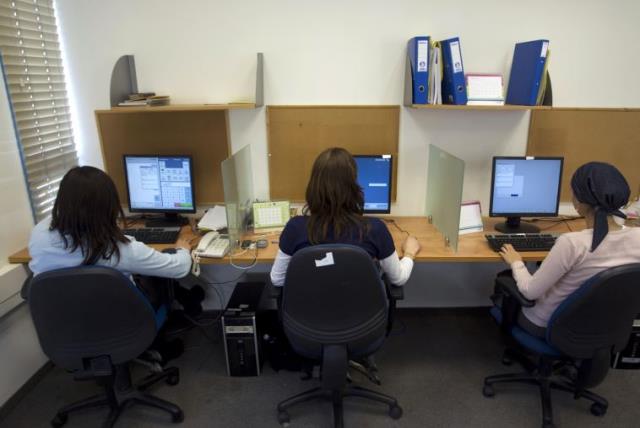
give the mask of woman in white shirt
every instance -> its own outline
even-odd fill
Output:
[[[87,166],[73,168],[62,178],[51,216],[38,223],[33,230],[29,244],[29,251],[31,258],[29,266],[34,275],[51,270],[82,265],[98,265],[112,267],[129,276],[136,274],[152,277],[173,278],[181,278],[189,273],[191,265],[190,243],[182,239],[178,240],[175,254],[161,253],[129,236],[125,236],[116,222],[125,219],[114,183],[108,175],[99,169]],[[164,292],[158,288],[165,286],[161,281],[144,280],[138,284],[156,308],[161,302]]]
[[[627,218],[619,209],[628,202],[630,191],[628,184],[620,172],[613,166],[605,163],[591,162],[580,167],[574,174],[571,181],[574,207],[579,214],[585,218],[587,228],[583,231],[564,234],[560,236],[540,267],[533,275],[529,273],[520,256],[511,245],[505,245],[500,253],[504,260],[510,265],[519,290],[526,298],[537,301],[534,307],[523,309],[518,320],[519,325],[530,333],[540,337],[545,337],[547,324],[554,311],[572,292],[576,290],[587,280],[596,274],[608,268],[630,263],[640,263],[640,228],[627,228],[619,225],[613,220],[613,216]]]
[[[315,160],[306,191],[306,205],[302,215],[290,219],[280,237],[278,252],[271,271],[271,281],[276,286],[284,285],[287,268],[291,257],[300,249],[317,244],[330,243],[341,243],[359,246],[369,253],[372,258],[379,260],[381,267],[392,284],[401,286],[409,279],[413,266],[413,259],[420,249],[418,241],[409,235],[403,244],[403,259],[399,258],[392,238],[385,224],[380,219],[363,216],[364,198],[363,192],[357,182],[357,167],[355,161],[349,152],[341,148],[332,148],[324,151]]]

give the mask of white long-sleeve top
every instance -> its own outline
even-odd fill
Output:
[[[355,231],[345,234],[340,240],[335,240],[331,234],[327,238],[326,243],[340,243],[354,245],[361,247],[373,258],[379,260],[381,268],[392,284],[399,286],[404,285],[409,278],[413,267],[413,259],[406,257],[400,259],[395,249],[393,240],[384,222],[377,218],[367,217],[368,226],[366,235],[361,236]],[[271,271],[271,280],[274,285],[281,287],[284,283],[289,261],[296,251],[311,245],[308,239],[307,222],[309,217],[303,216],[298,216],[290,219],[280,237],[278,252]]]
[[[408,257],[399,258],[398,254],[394,250],[394,253],[386,258],[380,261],[381,268],[393,285],[400,286],[404,285],[409,279],[414,263],[412,259]],[[284,284],[287,269],[292,256],[288,255],[279,249],[270,274],[271,282],[276,286],[283,286]]]
[[[627,264],[640,262],[640,228],[624,228],[616,231],[610,231],[594,252],[590,252],[593,233],[593,229],[586,229],[579,232],[567,233],[560,236],[540,267],[533,275],[529,272],[523,262],[513,262],[511,267],[520,292],[527,298],[536,301],[535,307],[523,308],[524,315],[533,323],[541,327],[546,327],[551,316],[560,303],[592,276],[608,268]]]
[[[128,276],[135,274],[171,278],[182,278],[189,273],[191,266],[190,252],[185,249],[178,249],[175,254],[161,253],[141,242],[136,241],[133,237],[128,236],[130,243],[117,243],[120,253],[119,260],[114,255],[109,259],[99,259],[96,265],[115,268]],[[50,218],[47,218],[36,225],[32,232],[29,244],[29,251],[31,258],[29,266],[34,275],[56,269],[81,266],[84,256],[79,248],[72,252],[65,246],[62,238],[57,230],[49,231]]]

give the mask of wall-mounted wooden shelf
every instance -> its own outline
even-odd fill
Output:
[[[114,107],[110,109],[98,110],[95,112],[104,113],[114,113],[118,114],[129,113],[152,112],[166,112],[189,111],[195,112],[200,111],[219,111],[245,109],[256,109],[256,103],[230,103],[228,104],[179,104],[159,106],[138,106]]]
[[[129,111],[194,111],[217,110],[250,109],[264,106],[264,57],[263,53],[257,53],[255,92],[255,101],[251,103],[206,104],[196,105],[188,104],[150,107],[146,106],[131,106],[121,107]],[[133,55],[123,55],[117,61],[112,71],[110,86],[110,99],[112,110],[110,111],[120,110],[119,103],[127,99],[130,94],[138,92],[137,78],[135,64],[135,60]]]
[[[532,106],[510,105],[448,105],[446,104],[432,105],[413,104],[409,106],[411,108],[433,110],[468,110],[503,111],[541,110],[549,110],[553,107],[547,106]]]

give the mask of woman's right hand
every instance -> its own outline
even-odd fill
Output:
[[[181,248],[191,251],[192,248],[191,241],[183,238],[179,238],[176,243],[176,248]]]
[[[409,257],[413,259],[420,250],[421,246],[416,238],[412,236],[408,236],[404,242],[402,246],[403,255]]]

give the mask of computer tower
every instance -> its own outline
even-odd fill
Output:
[[[222,325],[223,339],[227,365],[227,373],[231,376],[258,376],[261,371],[260,343],[258,331],[257,315],[265,283],[261,282],[244,282],[237,284],[229,301],[222,317]]]
[[[619,352],[613,355],[611,367],[618,369],[640,369],[640,318],[634,321],[632,331],[629,342],[625,348]]]

